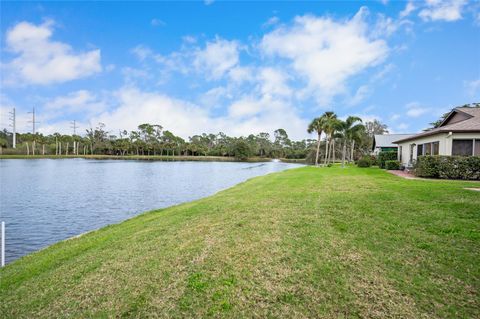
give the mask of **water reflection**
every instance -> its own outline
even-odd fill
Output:
[[[116,223],[148,210],[165,207],[207,196],[252,177],[299,166],[299,165],[276,162],[260,163],[136,161],[71,159],[40,159],[38,160],[0,160],[0,219],[6,221],[6,258],[8,262],[56,242],[112,223]]]

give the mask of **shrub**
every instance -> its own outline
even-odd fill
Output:
[[[365,156],[363,157],[357,161],[357,166],[360,167],[368,167],[372,166],[372,161],[370,156]]]
[[[397,160],[398,156],[396,151],[383,151],[378,154],[377,163],[380,168],[385,168],[385,162],[391,160]]]
[[[400,168],[400,162],[397,160],[387,160],[389,161],[385,161],[385,168],[388,170],[399,170]]]
[[[457,156],[440,156],[419,156],[415,165],[414,170],[415,175],[422,177],[450,179],[480,180],[480,156],[474,156],[467,157]]]
[[[240,160],[244,160],[248,159],[249,156],[251,156],[251,150],[249,144],[245,141],[241,139],[237,140],[234,145],[232,150],[235,158]]]
[[[421,177],[425,177],[438,178],[439,176],[439,160],[438,156],[419,156],[414,166],[414,174],[417,176]]]

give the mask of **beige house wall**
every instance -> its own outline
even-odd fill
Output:
[[[401,148],[401,163],[406,166],[411,166],[410,159],[410,146],[414,143],[413,150],[413,161],[416,161],[417,157],[417,145],[426,143],[435,142],[439,141],[439,155],[446,155],[450,156],[452,153],[452,139],[480,139],[480,133],[439,133],[434,135],[433,135],[410,140],[405,142],[399,143],[399,145]]]

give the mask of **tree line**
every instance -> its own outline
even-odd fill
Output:
[[[291,140],[286,131],[281,128],[275,130],[272,136],[268,133],[251,134],[247,136],[231,137],[222,132],[215,134],[203,134],[191,136],[186,140],[157,124],[143,123],[133,131],[122,130],[115,134],[107,130],[105,124],[100,123],[94,128],[87,129],[84,135],[68,135],[57,133],[46,135],[39,133],[16,133],[17,148],[13,150],[12,145],[13,134],[7,130],[0,131],[0,146],[3,150],[3,154],[48,155],[112,155],[125,156],[129,155],[190,156],[221,156],[242,159],[253,157],[297,159],[305,159],[309,162],[319,164],[322,157],[324,165],[339,160],[350,161],[370,151],[372,143],[373,134],[379,134],[388,132],[386,126],[377,121],[362,123],[361,118],[349,116],[345,121],[340,120],[334,112],[326,112],[321,116],[314,119],[307,129],[308,133],[317,133],[317,139],[305,139],[298,141]]]

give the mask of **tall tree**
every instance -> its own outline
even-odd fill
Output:
[[[97,127],[95,129],[91,128],[86,130],[87,136],[88,139],[90,143],[91,153],[93,155],[95,150],[104,146],[105,141],[106,141],[108,136],[108,132],[103,128],[105,128],[105,124],[103,123],[99,123]]]
[[[382,123],[379,120],[375,119],[373,121],[369,121],[365,123],[365,130],[369,137],[373,138],[375,134],[388,134],[389,132],[387,125]]]
[[[322,116],[323,120],[323,130],[326,134],[326,139],[325,137],[326,143],[324,165],[326,165],[329,157],[329,143],[330,143],[334,133],[338,127],[339,126],[339,122],[335,113],[331,111],[327,111],[329,112],[325,112]]]
[[[359,137],[360,132],[364,130],[364,126],[360,123],[362,122],[361,118],[354,116],[350,116],[344,121],[340,121],[339,129],[339,133],[341,134],[343,140],[342,157],[342,167],[346,166],[345,165],[346,154],[347,148],[347,144],[350,144],[350,148],[351,152],[350,160],[354,159],[353,158],[353,153],[355,142]]]
[[[281,128],[274,131],[274,142],[276,154],[276,156],[283,157],[284,157],[285,153],[285,148],[289,146],[290,146],[291,142],[286,131]]]
[[[318,117],[314,119],[311,122],[308,127],[307,132],[310,133],[316,132],[317,134],[317,144],[316,148],[315,165],[319,166],[318,165],[318,163],[320,147],[321,136],[323,132],[325,119],[324,117]]]

